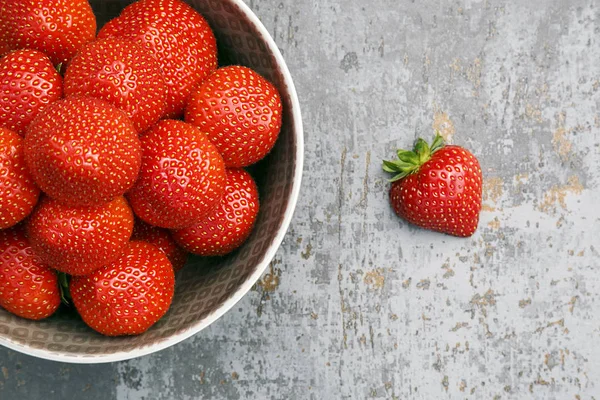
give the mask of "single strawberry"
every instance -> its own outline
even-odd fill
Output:
[[[98,38],[119,37],[132,40],[147,48],[156,58],[160,64],[166,79],[168,90],[167,110],[165,116],[169,118],[177,118],[182,115],[188,98],[193,88],[217,68],[217,50],[215,37],[209,25],[203,17],[189,5],[179,0],[140,0],[126,7],[118,17],[108,22],[98,34]]]
[[[160,66],[154,57],[143,47],[129,40],[114,38],[100,39],[87,45],[71,60],[65,74],[64,83],[65,96],[80,95],[86,95],[102,99],[125,111],[132,121],[138,132],[142,132],[159,120],[164,113],[166,105],[167,86]]]
[[[73,96],[51,104],[29,125],[25,140],[25,157],[29,170],[38,186],[51,197],[67,205],[89,206],[103,204],[126,192],[134,183],[137,177],[141,161],[141,150],[138,135],[132,123],[123,111],[101,100],[88,97]]]
[[[438,134],[434,139],[431,147],[422,139],[417,140],[413,151],[399,150],[398,155],[399,160],[383,162],[383,170],[396,174],[391,180],[390,199],[393,208],[398,215],[413,224],[423,228],[461,237],[471,236],[477,230],[482,198],[482,172],[477,158],[467,150],[457,145],[445,145],[443,138]]]
[[[173,229],[189,226],[201,219],[217,205],[224,191],[226,176],[223,160],[215,147],[202,132],[193,126],[179,120],[162,120],[140,137],[143,152],[141,169],[137,182],[127,195],[135,214],[141,219],[154,226]]]
[[[61,297],[57,274],[54,270],[42,263],[41,259],[35,254],[26,237],[21,226],[6,230],[0,230],[0,306],[14,314],[27,319],[37,320],[45,318],[53,314],[60,305]]]
[[[37,203],[40,192],[27,170],[23,154],[23,139],[16,133],[8,129],[0,127],[0,229],[12,227],[27,217],[31,212]]]
[[[87,275],[117,258],[123,250],[130,238],[133,230],[134,218],[132,211],[123,197],[118,197],[112,201],[101,206],[85,207],[75,207],[67,206],[44,196],[26,223],[27,233],[32,247],[37,255],[48,265],[62,272],[72,275]]]
[[[135,223],[131,240],[143,241],[154,245],[166,254],[172,265],[175,272],[177,272],[184,267],[187,257],[187,252],[176,243],[167,229],[159,228],[148,224],[138,219],[137,219]]]
[[[70,284],[70,293],[75,307],[86,324],[103,335],[111,336],[138,335],[144,332],[159,320],[168,310],[173,299],[175,281],[173,268],[165,254],[154,245],[140,241],[131,241],[122,255],[116,260],[86,277],[74,277]]]
[[[280,96],[275,86],[251,69],[240,66],[231,66],[218,69],[193,91],[185,112],[185,121],[199,127],[201,131],[206,133],[223,157],[228,167],[243,167],[253,164],[265,157],[273,147],[278,137],[282,123],[282,105]]]
[[[0,59],[0,126],[13,130],[24,136],[25,130],[32,120],[45,106],[58,100],[62,97],[63,91],[62,79],[46,55],[36,50],[25,49],[12,52]]]
[[[54,64],[67,63],[74,54],[85,44],[95,39],[96,30],[96,20],[91,7],[87,0],[12,0],[8,1],[0,1],[0,28],[3,32],[0,36],[0,48],[4,47],[13,50],[26,48],[35,49],[47,54]]]
[[[224,194],[218,206],[199,222],[190,227],[179,230],[173,231],[173,237],[183,248],[192,253],[203,256],[221,256],[229,253],[241,246],[251,233],[259,210],[259,197],[257,187],[251,175],[242,169],[227,169],[227,181]]]

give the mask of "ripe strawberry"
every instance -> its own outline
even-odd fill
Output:
[[[20,226],[8,230],[0,231],[0,305],[8,311],[21,317],[34,320],[43,319],[53,314],[60,305],[61,299],[57,273],[47,266],[43,264],[39,257],[35,255],[21,227]]]
[[[160,64],[165,76],[168,88],[167,110],[165,116],[169,118],[177,118],[182,115],[187,100],[193,88],[207,77],[217,66],[217,56],[216,39],[206,20],[190,6],[179,0],[140,0],[126,7],[118,17],[108,22],[98,34],[98,38],[119,37],[132,40],[144,46],[154,55]]]
[[[70,291],[75,307],[86,324],[100,333],[108,336],[137,335],[143,333],[161,318],[169,308],[173,297],[175,280],[172,266],[164,253],[152,244],[139,241],[131,241],[120,258],[86,277],[73,277],[70,286]]]
[[[227,181],[224,194],[219,205],[203,219],[190,227],[179,230],[173,231],[173,237],[183,248],[192,253],[203,256],[219,256],[227,254],[236,249],[247,239],[251,232],[259,210],[259,199],[257,187],[251,175],[242,169],[227,169]]]
[[[280,96],[276,88],[264,78],[249,68],[238,66],[232,66],[219,69],[208,77],[202,84],[195,89],[190,97],[185,113],[185,120],[207,133],[210,139],[222,155],[228,167],[243,167],[254,163],[266,156],[275,144],[282,125],[282,106]]]
[[[124,112],[101,100],[88,97],[73,96],[51,104],[29,126],[25,140],[25,158],[29,169],[35,181],[42,190],[51,197],[65,204],[87,206],[103,204],[126,192],[135,182],[141,162],[141,149],[137,133],[131,122]]]
[[[202,132],[185,122],[174,120],[162,120],[140,137],[143,152],[142,165],[137,182],[127,195],[135,214],[147,223],[160,227],[173,229],[186,227],[198,221],[217,205],[223,193],[226,177],[223,160],[216,149]]]
[[[37,203],[40,192],[26,168],[23,153],[23,140],[17,133],[5,128],[0,128],[0,229],[10,228],[27,217],[31,212]]]
[[[25,48],[35,49],[47,54],[54,64],[65,63],[86,43],[94,40],[96,31],[96,20],[90,5],[87,0],[43,0],[12,0],[8,1],[0,1],[0,43],[0,47],[8,48],[13,50]]]
[[[78,94],[85,95],[102,99],[114,105],[127,113],[138,131],[142,132],[158,121],[165,111],[166,104],[167,88],[163,74],[157,61],[146,49],[135,43],[125,39],[109,38],[96,41],[86,45],[70,62],[64,78],[64,89],[66,97]]]
[[[6,127],[24,136],[25,130],[32,120],[40,111],[45,106],[60,99],[63,93],[62,79],[46,55],[36,50],[23,49],[12,52],[0,59],[0,127]]]
[[[393,183],[390,190],[390,201],[396,213],[407,221],[420,227],[461,237],[471,236],[477,228],[482,198],[482,174],[479,163],[473,154],[460,146],[445,145],[441,135],[436,135],[431,147],[422,138],[417,141],[413,151],[398,150],[399,161],[384,161],[383,170],[397,175],[392,178]]]
[[[11,50],[6,42],[2,33],[0,33],[0,57],[4,56],[6,54],[11,51]],[[3,32],[3,29],[1,23],[0,26],[0,32]]]
[[[26,224],[28,236],[32,247],[37,255],[48,265],[62,272],[72,275],[87,275],[117,258],[131,237],[134,221],[134,216],[125,199],[121,196],[104,205],[91,207],[72,207],[63,205],[47,197],[42,198]]]
[[[179,247],[172,237],[170,232],[166,229],[155,227],[137,219],[135,223],[131,240],[137,240],[146,242],[154,245],[166,254],[172,265],[175,272],[179,271],[184,267],[187,257],[186,251]]]

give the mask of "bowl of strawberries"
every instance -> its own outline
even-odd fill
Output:
[[[262,24],[242,0],[58,0],[47,6],[32,0],[0,1],[0,344],[37,357],[73,363],[97,363],[123,360],[156,352],[196,334],[228,311],[257,281],[273,258],[289,226],[299,193],[303,161],[303,135],[299,104],[292,79],[278,48]]]

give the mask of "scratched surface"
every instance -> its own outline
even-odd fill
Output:
[[[306,130],[306,167],[301,197],[291,228],[268,273],[254,289],[224,317],[193,338],[160,353],[131,361],[97,366],[77,366],[46,362],[0,348],[0,398],[63,399],[365,399],[600,399],[600,243],[600,186],[598,171],[600,167],[600,2],[591,0],[553,1],[473,1],[401,0],[253,0],[248,2],[275,38],[295,78],[302,105]],[[480,157],[485,179],[484,207],[478,232],[471,239],[459,239],[415,229],[394,217],[387,200],[388,185],[380,168],[380,158],[392,157],[395,148],[410,146],[418,135],[432,136],[435,129],[458,144],[466,145]]]

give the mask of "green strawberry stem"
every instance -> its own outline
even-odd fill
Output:
[[[63,304],[70,306],[72,298],[71,297],[69,289],[69,279],[68,275],[62,272],[58,272],[58,276],[59,286],[61,294],[61,299]]]
[[[431,145],[431,147],[424,139],[420,138],[416,141],[413,150],[398,150],[397,152],[398,160],[394,160],[390,161],[384,160],[382,168],[386,172],[396,174],[388,181],[395,182],[413,173],[417,172],[422,165],[431,159],[431,156],[437,151],[441,149],[445,146],[445,142],[442,136],[437,132]]]

